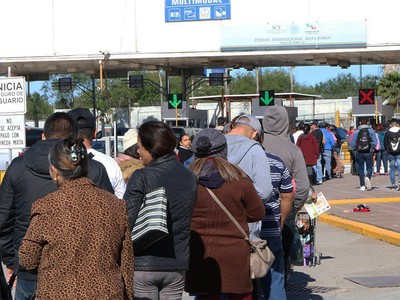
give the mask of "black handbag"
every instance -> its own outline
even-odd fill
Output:
[[[161,187],[145,195],[143,203],[139,211],[134,227],[133,227],[131,236],[134,250],[137,251],[142,251],[158,241],[168,235],[167,216],[167,200],[164,187]]]

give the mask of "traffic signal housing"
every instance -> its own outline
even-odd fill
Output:
[[[167,97],[168,105],[168,109],[182,109],[182,94],[168,94]]]
[[[275,94],[274,90],[260,90],[259,93],[259,105],[262,106],[271,106],[275,105]]]
[[[374,105],[375,103],[375,93],[374,89],[359,89],[359,105]]]

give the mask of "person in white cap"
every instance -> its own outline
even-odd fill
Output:
[[[114,158],[118,164],[122,172],[124,180],[127,184],[132,173],[136,170],[144,167],[142,162],[137,151],[138,146],[137,145],[138,132],[137,129],[130,129],[124,134],[123,141],[123,148],[124,152],[118,154],[118,157]]]

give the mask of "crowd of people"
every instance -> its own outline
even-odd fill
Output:
[[[321,184],[341,172],[334,163],[346,138],[337,129],[324,122],[313,121],[309,124],[300,123],[295,131],[291,131],[287,112],[284,107],[272,106],[266,108],[262,123],[254,116],[245,114],[235,117],[229,124],[225,118],[218,118],[218,128],[203,129],[193,138],[183,134],[177,142],[172,129],[162,121],[150,121],[126,132],[123,139],[124,152],[113,159],[91,148],[91,143],[96,133],[96,121],[88,109],[78,108],[66,113],[57,112],[47,118],[44,127],[43,138],[11,163],[0,186],[0,257],[10,276],[16,274],[16,299],[116,299],[182,299],[183,290],[200,299],[286,299],[285,285],[290,269],[294,243],[296,215],[310,196],[311,186]],[[381,161],[387,174],[387,158],[390,162],[390,179],[395,187],[395,168],[400,162],[400,146],[393,143],[396,137],[400,142],[398,122],[393,120],[389,130],[377,126],[377,134],[364,121],[350,136],[349,142],[357,163],[354,171],[360,175],[360,190],[369,189],[372,173],[372,157],[375,153],[378,168],[374,175],[379,175]],[[263,238],[276,258],[265,277],[252,280],[250,276],[250,251],[249,244],[224,210],[218,205],[213,196],[217,198],[252,240]],[[142,241],[138,242],[133,233],[139,223],[151,220],[160,222],[157,233],[144,226]],[[151,205],[157,202],[166,202],[165,212],[155,211],[143,221],[140,212],[153,209]],[[366,135],[368,145],[361,149]]]
[[[374,124],[370,126],[367,119],[361,119],[359,127],[355,128],[352,127],[348,132],[349,149],[351,154],[352,165],[351,172],[354,175],[358,175],[360,179],[360,191],[371,190],[372,186],[371,181],[372,177],[383,175],[390,175],[391,190],[400,190],[399,177],[396,181],[396,171],[399,172],[400,162],[400,125],[398,120],[394,118],[385,124]]]

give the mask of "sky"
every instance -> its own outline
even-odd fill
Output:
[[[309,67],[295,67],[293,70],[293,74],[297,82],[301,84],[308,85],[314,85],[318,83],[323,82],[336,77],[340,74],[350,74],[357,79],[360,77],[360,65],[353,65],[346,69],[342,69],[339,67],[323,66]],[[361,65],[362,76],[364,77],[367,75],[381,75],[381,65]]]

